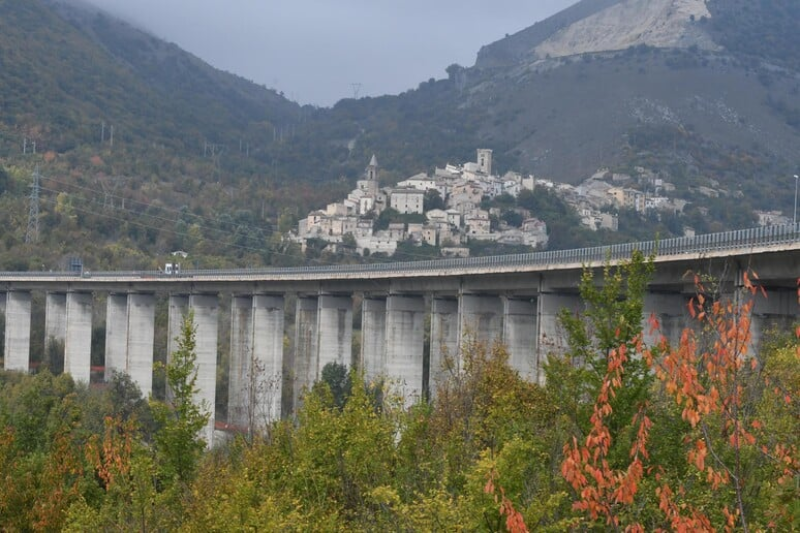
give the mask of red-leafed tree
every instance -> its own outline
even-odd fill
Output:
[[[569,349],[564,357],[551,360],[547,366],[548,386],[555,390],[561,410],[574,420],[573,437],[564,447],[561,473],[575,492],[574,509],[582,512],[599,526],[637,531],[643,529],[633,503],[637,497],[641,480],[649,469],[647,444],[651,425],[648,409],[653,379],[642,356],[642,319],[645,291],[653,270],[653,260],[636,251],[630,261],[615,268],[606,266],[601,286],[597,285],[589,269],[583,275],[580,290],[586,309],[578,315],[562,312],[560,319],[568,335]]]
[[[667,393],[682,410],[681,416],[692,427],[685,439],[688,447],[686,458],[720,500],[725,529],[749,530],[753,504],[750,500],[756,498],[763,478],[778,475],[777,483],[784,484],[800,479],[800,462],[796,443],[770,440],[756,406],[774,395],[781,398],[789,410],[798,415],[798,390],[793,383],[781,383],[778,377],[767,371],[769,364],[752,346],[751,318],[756,297],[768,297],[763,288],[756,284],[757,274],[745,272],[742,276],[742,286],[733,297],[722,298],[712,293],[698,275],[695,279],[697,294],[689,303],[689,311],[697,327],[684,329],[679,346],[670,349],[662,338],[663,358],[650,360]],[[687,500],[676,505],[676,494],[666,482],[658,490],[661,508],[673,529],[709,529],[712,521]],[[800,360],[800,345],[795,350],[795,364]],[[686,492],[680,487],[677,496]]]
[[[719,295],[699,278],[695,278],[697,293],[688,305],[693,324],[682,332],[680,342],[672,347],[663,336],[657,346],[643,348],[640,335],[626,336],[618,329],[602,360],[587,349],[570,352],[565,363],[580,364],[584,386],[582,393],[592,399],[586,433],[581,433],[580,417],[576,416],[578,432],[565,447],[561,473],[576,492],[573,508],[602,527],[635,531],[658,529],[685,531],[780,529],[797,527],[800,513],[798,482],[800,478],[798,423],[800,416],[800,329],[793,340],[755,352],[752,341],[751,320],[755,299],[768,297],[752,272],[743,274],[741,287],[731,295]],[[653,461],[648,446],[657,449],[666,443],[653,441],[666,433],[658,424],[667,424],[679,437],[670,436],[683,450],[685,461]],[[657,380],[646,394],[642,393],[635,404],[619,402],[621,393],[628,393],[640,362]],[[577,338],[586,346],[592,346],[602,329],[591,332],[576,326],[577,318],[565,323],[573,341]],[[620,322],[619,307],[609,306],[606,299],[607,325]],[[593,390],[589,368],[601,379]],[[581,412],[581,397],[574,400],[576,414]],[[619,456],[623,445],[627,445],[627,457]],[[583,357],[575,361],[568,357],[577,352]],[[671,404],[679,415],[670,419]],[[651,327],[657,332],[659,325],[653,317]],[[604,372],[597,372],[598,363],[605,363]],[[658,401],[659,413],[650,406]],[[575,382],[565,381],[573,391]],[[575,376],[562,370],[561,376]],[[624,296],[613,305],[621,306]]]

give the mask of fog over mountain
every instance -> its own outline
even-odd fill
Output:
[[[291,2],[258,2],[251,0],[88,0],[94,4],[186,49],[215,66],[284,92],[286,96],[299,102],[328,106],[345,97],[352,97],[356,89],[361,96],[398,93],[414,87],[422,80],[445,77],[444,69],[450,64],[472,65],[481,46],[518,31],[573,4],[576,0],[495,0],[461,0],[368,2],[364,0],[298,0]]]

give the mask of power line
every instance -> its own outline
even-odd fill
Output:
[[[97,194],[102,194],[104,198],[104,205],[108,206],[108,200],[113,199],[120,200],[123,204],[127,203],[140,205],[151,208],[159,209],[163,211],[170,212],[200,220],[212,224],[218,224],[218,220],[193,213],[189,211],[161,206],[104,191],[101,191],[88,187],[57,180],[54,178],[45,178],[50,182],[69,187]],[[261,231],[275,231],[278,227],[275,225],[264,227],[247,224],[237,224],[238,226]],[[163,219],[175,222],[181,219]],[[66,191],[56,191],[49,189],[52,192],[68,192]],[[155,218],[159,218],[152,215],[146,215]]]
[[[111,206],[112,209],[130,213],[140,217],[145,217],[153,219],[173,225],[183,221],[176,219],[168,218],[143,212],[130,211],[122,208]],[[217,227],[197,225],[196,223],[196,227],[202,230],[209,231],[213,231],[231,233],[230,231],[217,228]],[[42,191],[50,192],[56,194],[69,194],[65,191],[61,191],[44,187],[42,187]],[[78,198],[87,203],[97,203],[96,199],[91,200],[73,196],[73,198]],[[248,227],[243,225],[239,226],[251,230],[259,230],[259,228]],[[162,224],[158,226],[151,226],[155,229],[160,229],[164,227]],[[89,212],[94,214],[98,214],[100,213]]]
[[[162,226],[156,226],[107,214],[78,207],[72,206],[74,210],[85,214],[113,220],[133,225],[140,227],[169,233],[180,236],[187,237],[188,233],[179,231]],[[265,251],[278,255],[292,257],[292,255],[277,251],[266,247],[258,248],[226,242],[214,239],[203,238],[208,242],[234,248],[261,253]],[[42,200],[53,205],[57,205],[57,200],[45,198]]]

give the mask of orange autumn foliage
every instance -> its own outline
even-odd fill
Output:
[[[622,375],[628,356],[626,344],[622,344],[619,348],[611,351],[608,358],[607,372],[598,395],[590,421],[591,429],[584,442],[580,444],[574,436],[573,442],[564,446],[564,458],[561,468],[562,475],[581,497],[573,505],[574,509],[587,512],[593,520],[603,519],[608,526],[620,527],[618,508],[633,503],[645,471],[644,461],[648,460],[647,444],[651,423],[646,413],[646,405],[642,405],[632,423],[638,430],[630,451],[630,462],[626,469],[614,469],[609,466],[608,458],[613,438],[605,421],[612,412],[610,401],[622,384]],[[626,525],[626,531],[643,531],[643,527],[637,523]],[[641,346],[641,337],[634,338],[634,345]]]

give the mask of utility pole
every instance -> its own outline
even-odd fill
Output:
[[[358,82],[356,82],[351,84],[351,85],[353,89],[353,98],[358,100],[362,86],[362,84]]]
[[[39,227],[39,213],[40,177],[39,168],[38,164],[35,168],[32,178],[28,223],[25,240],[26,243],[34,243],[38,241]]]

